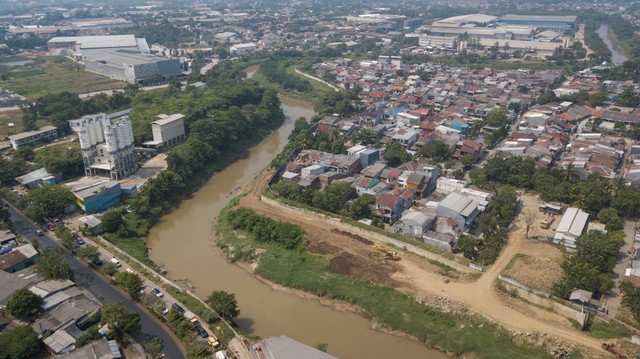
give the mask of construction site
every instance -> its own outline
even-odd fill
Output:
[[[499,275],[505,273],[530,286],[547,292],[561,276],[560,263],[564,257],[557,246],[535,239],[550,233],[553,216],[538,214],[536,222],[526,238],[522,213],[529,211],[538,212],[539,202],[536,196],[525,194],[521,196],[523,207],[510,232],[509,241],[494,264],[481,273],[471,268],[462,261],[441,256],[393,239],[351,225],[331,217],[286,205],[264,196],[263,192],[270,173],[263,173],[244,190],[249,193],[240,200],[239,206],[253,209],[257,213],[279,220],[299,225],[304,229],[307,249],[310,253],[320,255],[329,260],[331,272],[388,286],[413,295],[419,300],[445,311],[468,311],[479,314],[509,330],[517,341],[527,341],[545,346],[554,357],[561,358],[575,348],[579,348],[587,358],[607,358],[622,345],[626,346],[624,357],[636,357],[635,352],[640,353],[636,346],[625,340],[603,343],[603,339],[598,339],[576,329],[568,318],[540,306],[536,306],[496,288]]]

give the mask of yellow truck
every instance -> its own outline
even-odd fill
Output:
[[[549,229],[554,220],[554,218],[552,217],[545,219],[541,221],[540,226],[540,228],[545,229]]]

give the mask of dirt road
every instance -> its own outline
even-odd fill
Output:
[[[542,246],[547,244],[525,239],[524,230],[519,224],[519,219],[510,233],[509,242],[495,263],[475,282],[456,281],[446,276],[436,267],[427,263],[416,255],[404,254],[401,261],[390,264],[383,282],[400,290],[411,292],[417,296],[429,297],[436,296],[443,297],[462,304],[471,311],[477,313],[506,328],[525,333],[539,332],[577,345],[588,351],[588,358],[609,357],[607,353],[601,349],[601,340],[588,336],[573,328],[567,319],[556,314],[516,301],[510,302],[502,297],[494,288],[494,283],[512,258],[519,253],[536,253],[536,246]],[[335,232],[335,226],[310,214],[293,209],[281,204],[260,200],[260,195],[269,177],[269,173],[263,173],[245,189],[249,193],[240,201],[240,206],[251,208],[258,212],[280,220],[301,225],[306,234],[311,252],[333,258],[341,252],[348,252],[363,261],[372,258],[367,245]],[[532,208],[537,211],[537,200],[532,196],[524,197],[525,210]],[[378,244],[376,237],[357,233]]]

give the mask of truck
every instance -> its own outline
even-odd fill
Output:
[[[221,345],[219,341],[216,337],[212,336],[210,336],[207,338],[207,342],[211,349],[215,351],[221,348]]]
[[[554,217],[550,217],[546,219],[545,219],[540,222],[540,228],[544,229],[548,229],[553,222],[554,221]]]

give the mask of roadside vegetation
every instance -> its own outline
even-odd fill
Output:
[[[417,303],[413,297],[387,287],[329,272],[329,262],[324,258],[310,254],[302,247],[287,249],[283,245],[276,242],[258,241],[255,233],[239,229],[242,225],[235,222],[243,216],[236,215],[233,207],[238,201],[234,200],[220,215],[216,228],[218,235],[218,244],[230,257],[240,248],[247,250],[260,248],[261,253],[255,257],[258,263],[256,274],[278,284],[306,291],[319,296],[343,301],[356,305],[361,309],[363,315],[384,325],[389,329],[402,331],[416,337],[431,347],[437,347],[455,354],[474,353],[483,358],[518,358],[549,357],[545,350],[528,344],[517,345],[512,342],[508,332],[474,315],[445,313]],[[262,217],[254,213],[252,216]]]

